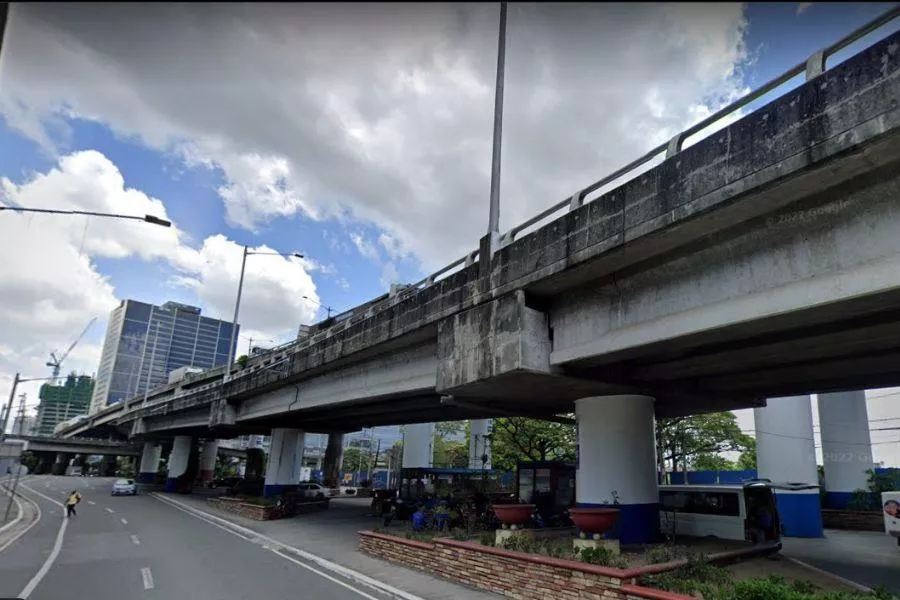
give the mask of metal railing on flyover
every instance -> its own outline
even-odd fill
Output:
[[[680,132],[668,141],[657,146],[635,160],[562,200],[512,228],[500,236],[500,248],[513,242],[519,233],[564,209],[568,212],[583,206],[587,197],[594,192],[628,175],[657,158],[664,152],[667,160],[682,151],[686,139],[699,133],[805,72],[807,81],[825,72],[827,59],[856,41],[888,24],[900,15],[900,5],[892,9],[811,56],[760,87],[697,123]],[[265,368],[257,365],[264,357],[283,351],[299,350],[326,337],[329,331],[340,325],[342,329],[358,310],[364,309],[365,313],[371,314],[434,284],[442,277],[460,266],[470,266],[479,260],[479,249],[475,249],[424,278],[407,286],[394,295],[375,303],[368,303],[327,319],[328,326],[320,330],[313,329],[304,339],[291,341],[266,351],[249,359],[259,368],[238,373],[235,378],[247,377]]]

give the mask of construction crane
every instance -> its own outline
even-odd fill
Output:
[[[58,359],[56,354],[51,352],[51,360],[45,364],[53,368],[52,375],[55,381],[59,377],[61,366],[70,353],[84,336],[92,325],[96,321],[97,317],[93,317],[81,333]]]

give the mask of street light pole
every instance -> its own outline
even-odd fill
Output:
[[[499,196],[500,186],[502,127],[504,86],[507,9],[507,2],[503,1],[500,4],[500,15],[495,93],[493,137],[492,160],[491,169],[488,235],[494,234],[499,235],[500,200]]]
[[[228,355],[226,363],[226,367],[225,380],[230,379],[232,363],[234,359],[234,351],[236,331],[238,326],[238,320],[241,296],[245,272],[246,261],[248,254],[248,246],[244,244],[243,249],[241,268],[235,305],[232,327],[231,337],[228,350]]]
[[[234,358],[240,304],[244,279],[247,256],[252,255],[269,255],[287,257],[304,258],[303,254],[295,252],[289,253],[249,251],[248,246],[244,244],[243,249],[242,261],[234,312],[231,335],[224,379],[226,381],[230,379],[231,372],[231,368]]]
[[[77,215],[81,215],[132,220],[137,220],[165,227],[171,227],[172,223],[170,221],[147,214],[142,216],[128,215],[90,211],[72,210],[31,208],[11,206],[0,206],[0,211],[28,212],[50,214]]]
[[[0,440],[5,439],[7,426],[9,417],[15,397],[16,390],[18,385],[21,381],[20,373],[17,372],[14,377],[12,387],[7,405],[3,417],[2,425],[0,425]]]

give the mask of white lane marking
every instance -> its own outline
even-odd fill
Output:
[[[291,562],[312,572],[341,586],[361,596],[370,600],[379,600],[379,599],[358,589],[323,572],[300,561],[286,555],[276,549],[271,549],[275,554]]]
[[[17,540],[23,536],[39,522],[42,516],[42,512],[39,505],[36,502],[24,496],[22,497],[31,504],[36,510],[36,517],[34,521],[0,547],[0,552],[2,552]]]
[[[131,541],[136,545],[140,545],[140,542],[137,536],[135,535],[131,535]]]
[[[29,582],[18,596],[22,600],[26,600],[47,574],[58,556],[60,552],[69,520],[65,515],[65,509],[63,504],[23,485],[28,490],[40,496],[61,507],[63,511],[62,520],[53,548],[45,561],[39,570]]]
[[[105,510],[109,513],[111,514],[115,512],[114,510],[108,507],[105,507]]]
[[[151,571],[149,567],[145,567],[141,569],[144,588],[145,590],[149,590],[154,588],[154,583]]]
[[[121,518],[121,522],[125,525],[129,524],[128,523],[128,522],[125,518]]]
[[[88,504],[90,505],[94,505],[97,504],[93,501],[88,501]]]
[[[323,558],[295,547],[283,543],[245,527],[236,524],[222,518],[189,506],[161,495],[155,492],[151,492],[151,496],[195,517],[248,541],[261,544],[265,541],[277,548],[283,548],[309,561],[326,570],[374,590],[402,600],[425,600],[420,597]],[[276,551],[283,559],[287,557]],[[365,595],[360,590],[353,590],[359,593]],[[238,532],[245,532],[249,535],[244,535]]]

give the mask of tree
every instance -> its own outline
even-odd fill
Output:
[[[468,422],[450,421],[435,423],[435,438],[433,442],[433,453],[432,462],[435,467],[464,468],[468,465]],[[462,441],[453,438],[459,438],[461,434],[465,434]]]
[[[690,468],[697,459],[729,451],[745,451],[752,443],[753,438],[741,432],[735,416],[731,411],[656,420],[656,439],[662,467],[668,464],[673,472]]]
[[[575,460],[576,430],[574,425],[521,417],[495,418],[491,438],[493,468],[510,471],[515,470],[518,461]]]
[[[691,462],[691,468],[700,471],[725,471],[736,470],[736,463],[727,459],[721,455],[715,454],[702,454],[695,457]]]
[[[365,449],[357,447],[349,447],[344,450],[342,465],[342,470],[346,472],[364,472],[371,466],[374,458],[374,453]]]
[[[438,436],[434,442],[434,450],[433,463],[435,467],[464,468],[468,465],[468,444],[454,440],[446,440]]]
[[[737,469],[742,470],[757,470],[757,447],[756,438],[749,436],[747,436],[744,449],[737,461]]]

